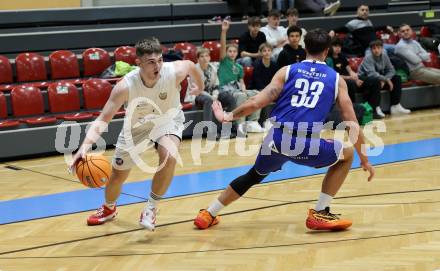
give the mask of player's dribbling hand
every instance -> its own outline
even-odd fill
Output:
[[[368,181],[370,182],[373,178],[375,174],[375,171],[372,165],[368,162],[363,162],[365,163],[361,163],[361,166],[364,171],[368,171],[369,173]]]
[[[86,155],[87,152],[80,148],[80,150],[74,155],[71,163],[68,168],[69,173],[74,174],[75,174],[76,166],[81,160],[85,159]]]
[[[224,112],[221,103],[217,100],[215,101],[213,101],[212,108],[214,114],[217,120],[221,123],[224,121]]]

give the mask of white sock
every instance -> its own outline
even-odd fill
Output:
[[[106,206],[110,209],[114,209],[115,205],[116,207],[116,202],[106,202],[105,205]]]
[[[333,197],[325,193],[321,192],[319,198],[319,199],[316,205],[315,210],[315,211],[319,211],[323,210],[327,207],[329,207],[330,203],[333,198]]]
[[[158,203],[161,199],[162,197],[158,195],[153,192],[150,192],[150,195],[147,203],[147,207],[152,208],[150,209],[157,208]]]
[[[213,217],[217,216],[218,212],[225,207],[218,199],[215,199],[210,205],[207,209],[207,210]]]

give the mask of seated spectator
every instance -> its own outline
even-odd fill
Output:
[[[424,50],[420,43],[412,38],[412,31],[411,27],[407,24],[402,24],[399,29],[399,34],[401,38],[397,44],[395,49],[395,53],[399,56],[404,59],[409,69],[410,73],[410,78],[414,80],[419,80],[427,83],[436,84],[440,84],[440,69],[433,68],[425,66],[423,62],[428,62],[431,60],[430,53]]]
[[[292,26],[297,26],[297,24],[299,17],[299,13],[297,9],[295,8],[289,8],[286,13],[286,15],[288,23],[288,28]],[[305,49],[304,38],[307,33],[307,31],[303,28],[301,28],[302,34],[301,33],[301,38],[299,44]],[[286,37],[287,35],[287,29],[286,31]]]
[[[278,55],[287,41],[286,33],[286,29],[282,26],[280,26],[280,13],[277,9],[273,9],[269,12],[268,19],[268,23],[266,26],[262,27],[260,31],[264,33],[266,37],[267,42],[272,45],[273,49],[272,57],[275,61],[278,57]]]
[[[325,0],[297,0],[297,3],[299,7],[305,9],[310,10],[316,13],[321,13],[324,15],[332,16],[336,13],[339,8],[341,4],[339,0],[335,1],[336,2],[329,3]]]
[[[364,92],[364,97],[373,108],[373,118],[378,119],[384,118],[385,116],[380,107],[380,98],[381,100],[380,90],[385,89],[390,91],[391,113],[392,115],[401,114],[408,114],[412,111],[404,108],[400,103],[401,93],[401,80],[399,76],[395,74],[395,70],[387,54],[383,53],[383,42],[380,40],[376,40],[370,43],[371,54],[365,56],[359,68],[359,78],[363,81],[362,88]]]
[[[220,52],[220,63],[218,73],[220,88],[220,93],[225,92],[229,92],[235,99],[237,107],[244,102],[250,97],[255,96],[258,92],[254,90],[247,90],[243,78],[244,75],[242,66],[234,61],[238,54],[238,48],[236,44],[230,44],[226,45],[226,40],[227,32],[230,26],[230,21],[224,20],[222,24],[221,36],[220,41],[221,45]],[[243,134],[246,132],[264,132],[264,129],[259,125],[258,121],[260,114],[260,109],[247,117],[247,124],[245,116],[237,121],[239,134]]]
[[[239,53],[241,58],[237,59],[237,63],[241,64],[243,66],[252,66],[253,62],[260,56],[258,49],[261,44],[266,42],[266,38],[264,33],[260,31],[261,22],[259,17],[251,17],[248,21],[248,31],[242,34],[239,40]]]
[[[347,48],[350,52],[361,55],[365,53],[369,48],[369,43],[377,39],[376,35],[376,31],[381,30],[385,30],[392,34],[394,30],[391,26],[378,27],[374,27],[369,17],[369,9],[368,5],[363,4],[357,7],[357,18],[351,20],[343,27],[336,30],[335,31],[340,32],[348,32],[352,34],[354,43],[352,48]],[[384,47],[389,53],[393,53],[395,45],[393,44],[385,44]],[[332,36],[335,36],[334,31],[328,33]],[[361,47],[357,49],[356,45]]]
[[[278,69],[276,62],[271,59],[272,53],[272,46],[268,43],[262,43],[259,48],[259,52],[262,57],[254,62],[254,67],[252,83],[253,89],[260,91],[265,87],[271,82],[273,76],[274,76]]]
[[[292,26],[287,29],[288,43],[283,48],[278,57],[277,62],[278,67],[281,68],[288,65],[300,62],[306,58],[306,52],[299,44],[301,37],[302,32],[300,28],[296,26]]]
[[[206,48],[202,47],[198,49],[197,54],[198,63],[196,65],[202,75],[204,82],[205,89],[201,94],[195,97],[195,106],[203,109],[203,121],[212,121],[216,122],[215,116],[213,118],[212,108],[211,108],[213,100],[218,99],[221,103],[225,110],[233,110],[236,106],[234,97],[230,93],[226,92],[219,93],[219,82],[217,74],[217,69],[214,64],[210,62],[210,51]],[[216,123],[218,130],[220,129],[221,125],[218,123]]]
[[[285,12],[290,8],[293,8],[295,4],[295,0],[276,0],[276,8],[279,10],[284,13]]]
[[[278,70],[278,67],[275,61],[271,59],[272,53],[272,46],[268,43],[264,43],[259,46],[259,51],[262,57],[254,63],[254,67],[252,83],[253,89],[260,91],[270,83],[273,77]],[[264,128],[266,131],[270,129],[271,123],[265,121],[269,116],[271,108],[267,107],[261,110],[259,123],[264,124]]]
[[[362,85],[363,81],[359,79],[357,73],[352,70],[345,55],[341,52],[342,46],[342,41],[336,38],[332,40],[330,51],[328,56],[326,60],[327,65],[331,67],[337,72],[339,73],[342,78],[346,81],[348,89],[349,95],[353,103],[355,103],[355,96],[359,89]]]

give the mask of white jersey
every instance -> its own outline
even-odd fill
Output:
[[[123,77],[128,87],[129,91],[128,101],[126,105],[126,113],[125,122],[130,121],[132,130],[143,125],[151,127],[154,124],[158,126],[174,120],[180,123],[184,123],[184,114],[181,109],[180,96],[180,85],[176,87],[176,75],[173,63],[165,62],[160,71],[160,78],[152,88],[146,87],[142,81],[139,68],[135,69]]]

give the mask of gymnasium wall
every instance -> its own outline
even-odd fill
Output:
[[[37,0],[39,1],[31,0],[16,0],[12,1],[0,1],[0,10],[7,10],[30,9],[39,9],[58,8],[81,7],[81,0]]]

